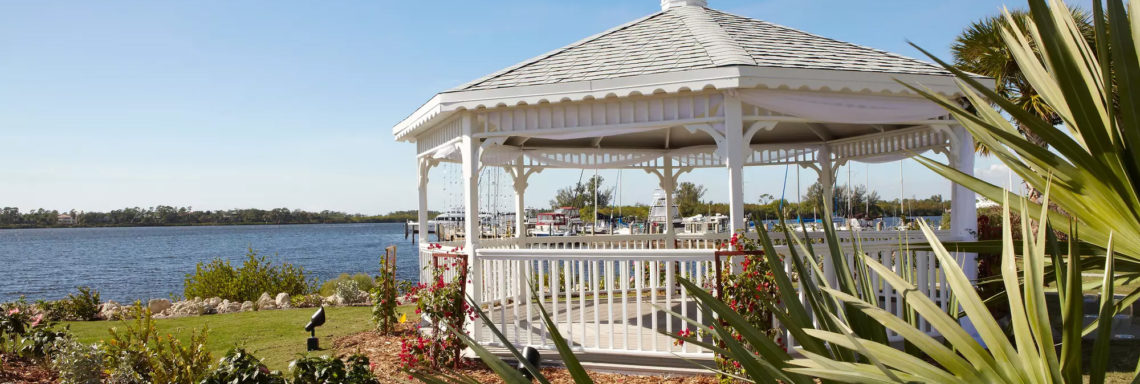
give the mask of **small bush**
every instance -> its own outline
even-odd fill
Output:
[[[339,359],[325,356],[319,358],[313,357],[301,358],[290,363],[290,370],[292,374],[292,384],[378,384],[379,382],[371,372],[368,358],[362,355],[354,355],[348,358],[348,364]]]
[[[242,267],[234,269],[228,261],[218,258],[206,264],[198,263],[195,273],[186,275],[183,296],[208,298],[217,297],[239,302],[256,301],[263,292],[286,293],[291,296],[302,295],[313,292],[316,285],[316,278],[307,278],[304,268],[288,263],[283,263],[279,266],[273,265],[262,256],[258,256],[254,249],[249,249]]]
[[[56,342],[52,356],[51,365],[52,370],[57,374],[61,384],[98,384],[102,382],[102,374],[104,358],[103,352],[98,345],[86,345],[71,339],[61,339]]]
[[[152,376],[153,382],[158,383],[187,384],[197,384],[205,375],[211,365],[212,359],[205,347],[207,335],[207,329],[203,328],[198,332],[191,332],[189,343],[184,345],[179,339],[171,337],[161,337],[150,347],[153,352],[151,362],[154,370]]]
[[[36,302],[36,307],[43,311],[47,319],[54,321],[86,321],[97,320],[101,303],[100,295],[98,291],[92,288],[83,286],[77,287],[77,293],[70,293],[67,298],[55,301],[48,301],[40,300]]]
[[[308,308],[320,306],[322,303],[323,297],[319,294],[314,293],[309,295],[292,296],[290,299],[290,303],[293,308]]]
[[[285,380],[279,371],[271,371],[255,357],[251,355],[241,348],[230,350],[220,362],[217,367],[202,380],[200,384],[286,384]]]
[[[344,281],[356,281],[358,289],[365,291],[371,291],[375,285],[375,281],[372,277],[364,273],[359,273],[352,275],[345,273],[343,273],[336,278],[325,281],[321,284],[320,293],[323,296],[328,296],[336,294],[337,285]]]
[[[360,289],[358,282],[354,280],[342,280],[337,283],[336,290],[336,295],[338,296],[343,300],[343,304],[349,305],[356,304],[363,302],[367,299],[368,295],[367,293]]]
[[[57,342],[70,336],[66,330],[58,330],[52,329],[50,325],[35,325],[25,335],[20,342],[20,346],[17,353],[20,357],[36,361],[42,361],[54,352],[54,348]]]
[[[160,336],[156,331],[150,310],[137,302],[130,310],[129,317],[134,319],[121,330],[117,327],[111,328],[111,339],[104,347],[104,352],[108,359],[107,371],[111,382],[127,384],[156,382],[185,384],[196,383],[205,376],[212,359],[205,347],[207,331],[205,327],[196,333],[191,333],[190,342],[184,346],[181,341],[169,336]]]
[[[101,302],[100,295],[98,291],[90,287],[81,286],[77,288],[79,294],[69,294],[67,299],[62,300],[63,304],[64,320],[70,320],[87,321],[96,320],[98,315]]]

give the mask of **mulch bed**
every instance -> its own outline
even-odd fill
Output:
[[[32,363],[26,361],[13,359],[9,361],[6,356],[0,355],[0,383],[56,383],[55,374],[41,365]]]
[[[399,371],[400,335],[383,336],[375,332],[364,332],[342,337],[334,341],[334,349],[338,355],[343,356],[359,353],[366,355],[373,364],[373,370],[383,383],[401,383],[409,381],[407,375]],[[719,383],[714,376],[638,376],[607,373],[590,372],[591,378],[598,383],[629,383],[714,384]],[[503,383],[496,375],[482,364],[476,363],[473,368],[460,369],[461,374],[467,375],[483,383]],[[556,368],[545,368],[542,373],[553,383],[574,383],[566,369]]]

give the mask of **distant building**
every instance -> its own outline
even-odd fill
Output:
[[[57,223],[63,225],[74,225],[75,223],[75,218],[74,218],[69,215],[65,214],[61,214],[57,216]]]

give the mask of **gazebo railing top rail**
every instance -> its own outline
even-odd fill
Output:
[[[573,250],[608,249],[667,249],[672,248],[713,250],[729,241],[732,235],[728,233],[687,234],[681,233],[671,236],[664,234],[601,235],[558,236],[511,238],[479,239],[478,249],[546,249],[553,248]],[[900,244],[925,244],[926,240],[921,231],[903,231],[895,230],[869,231],[837,231],[836,236],[840,243],[847,244],[853,243],[857,240],[863,245]],[[825,240],[825,233],[820,231],[801,232],[797,230],[793,235],[802,241],[819,244]],[[768,235],[776,245],[786,245],[788,241],[784,231],[768,231]],[[433,242],[445,250],[462,247],[463,241]],[[952,240],[951,230],[937,230],[936,234],[941,240]],[[755,232],[744,235],[756,239]],[[675,240],[671,248],[668,243],[670,239]]]

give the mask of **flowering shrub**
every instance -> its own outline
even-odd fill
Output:
[[[30,321],[28,306],[18,303],[10,303],[0,307],[0,353],[6,354],[15,352],[19,341],[25,334]]]
[[[444,277],[446,272],[453,269],[463,270],[460,258],[439,266],[435,271],[433,283],[429,285],[422,283],[414,287],[406,295],[407,301],[416,303],[416,313],[428,320],[431,327],[431,333],[425,337],[417,333],[402,340],[399,356],[403,370],[410,371],[426,368],[437,369],[447,366],[459,364],[458,355],[464,344],[458,335],[454,334],[452,330],[463,330],[465,320],[475,320],[474,309],[470,307],[463,295],[464,281],[461,277],[447,283]]]
[[[740,262],[734,266],[733,258],[726,258],[722,270],[719,296],[730,308],[744,316],[752,326],[763,330],[778,343],[786,347],[785,341],[779,338],[779,329],[774,327],[770,306],[780,305],[779,291],[772,272],[763,254],[750,253],[742,256],[734,256]],[[728,244],[736,251],[755,252],[762,248],[756,241],[734,233]],[[717,354],[716,359],[719,368],[727,373],[743,374],[740,363],[730,356]],[[702,328],[695,332],[689,329],[678,330],[678,337],[691,338],[695,335],[701,337],[712,336],[714,344],[723,349],[727,345],[715,335]],[[738,341],[743,341],[743,336],[724,320],[719,320],[721,325]],[[734,380],[730,377],[721,375],[721,381],[727,383]],[[679,340],[674,343],[680,345],[684,342]]]
[[[42,360],[48,356],[57,340],[67,337],[67,332],[54,329],[55,322],[46,318],[45,314],[42,310],[38,311],[21,299],[15,302],[0,305],[0,355],[5,355],[32,360]]]

